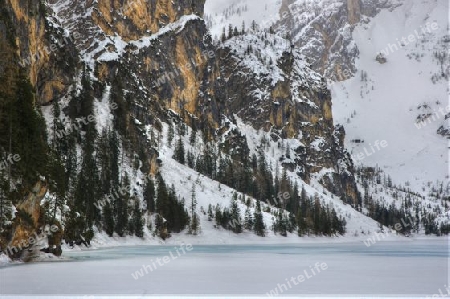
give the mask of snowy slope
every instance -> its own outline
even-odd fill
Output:
[[[375,166],[377,164],[398,183],[410,182],[413,189],[419,191],[425,182],[438,180],[442,181],[448,177],[448,163],[447,140],[435,133],[443,123],[444,117],[437,109],[448,106],[448,89],[446,80],[440,80],[434,84],[431,79],[434,74],[439,73],[440,68],[432,53],[436,51],[438,42],[447,34],[448,1],[428,1],[409,1],[392,12],[384,10],[369,23],[364,25],[358,25],[353,33],[353,37],[360,51],[360,56],[357,62],[358,74],[353,78],[344,82],[331,84],[335,122],[343,124],[347,133],[346,144],[354,156],[362,152],[367,151],[362,160],[354,159],[360,164]],[[425,34],[420,34],[420,40],[413,42],[406,42],[404,47],[398,46],[404,36],[415,35],[415,30],[420,31],[428,23],[429,29],[434,22],[438,24],[438,30],[425,30]],[[419,129],[415,119],[424,112],[424,104],[429,113],[435,113],[435,120],[429,119],[426,126]],[[379,52],[385,52],[386,64],[380,64],[375,59]],[[380,149],[374,147],[377,140],[387,142],[388,146]],[[357,144],[350,142],[354,139],[363,139],[364,143]]]
[[[223,28],[226,28],[227,32],[230,24],[240,30],[242,26],[243,21],[245,21],[246,27],[249,28],[253,20],[260,26],[263,28],[267,28],[278,20],[279,20],[279,12],[281,5],[281,0],[235,0],[227,1],[207,0],[205,4],[205,19],[213,37],[220,38]]]
[[[245,231],[241,234],[235,234],[221,228],[214,228],[215,220],[210,222],[202,211],[207,211],[209,204],[215,205],[219,204],[222,208],[229,207],[233,194],[235,190],[219,183],[172,159],[173,153],[173,147],[168,145],[165,137],[159,147],[162,163],[161,172],[168,186],[174,185],[178,195],[185,200],[186,208],[190,207],[192,185],[195,185],[197,205],[197,212],[200,217],[201,232],[199,236],[188,236],[185,231],[179,234],[173,234],[173,237],[166,241],[170,243],[189,242],[196,244],[231,244],[254,243],[292,243],[303,242],[309,239],[325,239],[329,238],[305,237],[299,238],[296,233],[290,234],[285,238],[274,234],[271,230],[273,222],[273,214],[263,212],[264,220],[266,227],[266,237],[262,238],[257,236],[252,232]],[[293,182],[297,181],[300,186],[304,186],[307,194],[313,196],[317,193],[322,203],[329,204],[331,208],[335,208],[337,213],[345,218],[347,222],[347,235],[337,238],[342,241],[366,234],[376,233],[380,225],[374,220],[363,215],[355,210],[349,205],[345,204],[338,198],[323,190],[322,186],[316,182],[308,185],[293,173],[289,173],[289,177]],[[250,149],[250,154],[257,153],[261,138],[270,139],[270,133],[258,131],[238,120],[237,125],[242,133],[246,136],[248,145]],[[276,142],[270,141],[265,151],[266,160],[275,175],[278,159],[283,153]],[[182,137],[186,151],[200,152],[205,145],[199,136],[194,147],[189,144],[190,128],[188,133]],[[299,140],[287,140],[293,148],[299,144]],[[239,202],[242,219],[246,208],[243,203]],[[251,212],[253,213],[256,201],[251,198],[252,202]],[[167,136],[168,125],[164,125],[164,132],[163,136]],[[147,136],[151,134],[152,127],[147,127]],[[268,205],[262,202],[261,207],[263,211]],[[274,212],[278,209],[270,206],[271,210]],[[126,243],[135,244],[132,240]],[[280,167],[277,172],[282,172]],[[103,243],[97,238],[97,242]]]

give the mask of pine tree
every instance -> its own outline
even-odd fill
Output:
[[[133,213],[133,220],[132,220],[134,228],[134,232],[136,236],[142,238],[144,234],[143,228],[144,226],[144,221],[142,215],[142,213],[138,200],[135,200],[135,203]]]
[[[184,207],[184,200],[180,202],[177,198],[175,189],[173,184],[170,191],[168,190],[166,185],[161,175],[162,174],[157,174],[157,192],[156,211],[160,216],[166,220],[163,227],[160,227],[160,230],[166,238],[170,236],[170,232],[174,232],[179,233],[185,228],[188,223],[189,218],[187,213]]]
[[[298,231],[298,236],[300,237],[308,233],[307,223],[306,222],[305,218],[300,210],[299,210],[297,215]]]
[[[321,221],[320,215],[321,217],[321,208],[318,196],[318,194],[316,193],[313,200],[314,204],[313,209],[313,230],[315,235],[319,235],[320,231]]]
[[[109,138],[107,130],[103,130],[98,142],[97,151],[97,156],[100,172],[99,176],[100,178],[100,192],[102,196],[110,194],[112,181],[111,176],[111,164],[110,160],[111,156],[109,145]]]
[[[233,36],[233,28],[231,24],[229,24],[228,33],[228,39],[231,39]]]
[[[66,144],[66,148],[65,171],[66,169],[65,178],[65,183],[71,195],[73,191],[76,185],[75,183],[77,178],[77,166],[78,162],[77,160],[76,139],[75,134],[71,133],[65,138]]]
[[[259,236],[264,237],[265,235],[265,231],[266,227],[264,221],[263,222],[263,217],[261,209],[261,205],[259,200],[257,200],[256,208],[254,214],[254,225],[253,229],[255,233]]]
[[[110,156],[111,154],[110,161],[110,166],[111,174],[112,186],[118,186],[120,177],[119,170],[119,161],[120,153],[119,144],[119,140],[117,135],[115,131],[110,131],[108,135],[109,136],[109,140]]]
[[[213,217],[214,218],[212,209],[212,205],[210,203],[208,207],[208,213],[207,211],[208,217],[208,221],[212,221]]]
[[[8,167],[8,180],[14,175],[21,178],[21,185],[24,190],[32,188],[43,171],[46,167],[48,160],[48,152],[47,137],[45,121],[40,111],[35,108],[35,102],[34,89],[28,79],[24,75],[20,75],[14,84],[16,88],[14,95],[7,99],[6,103],[3,103],[4,99],[1,97],[2,106],[5,105],[5,111],[7,111],[0,121],[0,127],[4,127],[0,133],[0,148],[6,149],[7,152],[16,154],[20,156],[20,160],[13,165]]]
[[[254,33],[255,31],[256,33],[257,27],[257,25],[255,20],[253,20],[251,26],[251,27]]]
[[[176,148],[175,146],[174,154],[173,158],[180,163],[183,164],[185,163],[185,151],[183,142],[181,138],[182,137],[179,137],[177,143]]]
[[[299,194],[298,184],[299,183],[295,182],[294,187],[289,200],[288,204],[286,208],[293,216],[297,215],[299,208],[299,203],[300,199]]]
[[[308,198],[307,195],[306,191],[304,187],[304,185],[302,185],[301,196],[301,202],[306,202]]]
[[[143,193],[143,197],[145,204],[146,202],[147,211],[154,213],[155,211],[155,199],[156,195],[155,192],[155,188],[154,184],[153,179],[148,179]]]
[[[155,226],[156,232],[161,239],[165,240],[169,235],[166,225],[166,221],[164,221],[164,218],[159,214],[157,214],[155,218]]]
[[[195,157],[193,153],[189,151],[188,150],[187,157],[187,164],[189,168],[195,169]]]
[[[8,176],[7,175],[6,171],[0,168],[0,236],[2,236],[4,232],[6,223],[8,220],[12,218],[12,203],[9,196],[10,192],[9,193],[10,188],[8,179],[4,179]]]
[[[114,229],[115,223],[114,219],[113,210],[110,203],[106,203],[106,204],[103,208],[103,226],[105,230],[105,231],[108,235],[108,236],[112,237],[114,233]]]
[[[274,233],[279,233],[283,236],[286,237],[287,235],[287,225],[285,217],[282,211],[280,209],[276,215],[276,219],[273,227]]]
[[[191,191],[191,221],[189,227],[189,233],[195,235],[197,235],[199,231],[200,225],[198,216],[196,211],[197,205],[196,194],[195,190],[195,186],[193,183]]]
[[[231,225],[231,230],[235,233],[242,233],[242,222],[240,213],[240,209],[238,205],[238,202],[237,193],[235,192],[231,201],[230,208],[231,219],[230,220],[231,222],[230,227]]]
[[[221,37],[221,41],[222,43],[226,41],[227,37],[226,36],[226,31],[224,26],[222,32]]]
[[[58,209],[62,214],[63,210],[63,206],[65,202],[66,196],[67,188],[65,180],[65,171],[64,166],[56,152],[52,150],[50,154],[48,169],[49,177],[49,191],[55,194],[53,206],[51,209],[51,214],[50,216],[52,224],[56,223],[55,221]]]
[[[186,127],[184,123],[180,122],[177,127],[177,132],[180,137],[183,136],[185,136],[186,132]]]
[[[116,206],[115,213],[116,223],[115,230],[117,234],[122,238],[125,234],[128,227],[128,221],[129,217],[128,210],[128,205],[130,198],[129,190],[130,186],[130,182],[127,174],[124,175],[123,181],[120,185],[120,190],[124,190],[117,196],[115,203],[115,208]]]
[[[81,170],[78,176],[75,196],[75,209],[83,214],[86,220],[86,229],[91,229],[92,225],[100,220],[99,214],[96,207],[97,202],[100,198],[100,194],[98,168],[95,153],[95,145],[97,138],[96,123],[91,121],[81,127],[85,132],[82,147],[83,151],[82,158]],[[89,76],[85,73],[82,79],[81,106],[80,112],[82,117],[88,118],[89,116],[94,115],[94,100],[93,93]]]
[[[61,157],[62,154],[61,149],[61,139],[65,137],[66,134],[64,126],[61,121],[60,118],[61,113],[59,104],[57,100],[54,100],[52,104],[53,122],[53,132],[52,149],[56,151],[57,154]]]
[[[174,129],[173,124],[171,121],[169,122],[168,131],[167,142],[169,147],[173,146],[172,145],[173,140],[174,136]]]
[[[168,215],[170,207],[169,206],[169,195],[167,189],[167,187],[160,173],[157,176],[157,195],[156,208],[156,212],[161,215]]]
[[[193,128],[191,132],[190,139],[190,145],[194,146],[196,142],[196,133],[197,133],[195,129]]]
[[[290,212],[292,213],[289,213],[289,218],[287,224],[287,229],[289,233],[293,233],[296,230],[297,226],[297,221],[294,213]]]
[[[249,208],[247,206],[245,213],[244,224],[244,228],[247,230],[252,230],[254,222],[253,219],[252,215]]]
[[[233,34],[233,36],[238,36],[239,34],[237,27],[234,27]]]
[[[217,227],[221,225],[222,221],[222,212],[218,203],[215,208],[215,218],[214,216],[216,223],[216,225]]]
[[[113,125],[115,130],[123,137],[127,136],[127,129],[129,105],[126,100],[124,95],[123,88],[123,84],[120,76],[116,76],[113,80],[110,95],[110,102],[116,104],[118,108],[113,111],[114,117]]]

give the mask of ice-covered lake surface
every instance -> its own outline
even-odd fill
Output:
[[[449,239],[434,239],[390,242],[382,241],[367,247],[363,242],[277,245],[215,245],[171,246],[143,246],[123,247],[67,252],[62,254],[70,260],[59,262],[46,262],[12,265],[0,269],[0,294],[67,295],[156,295],[250,295],[265,296],[318,295],[368,296],[373,295],[403,295],[424,297],[439,293],[440,289],[446,296],[449,283]]]

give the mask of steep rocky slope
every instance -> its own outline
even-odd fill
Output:
[[[304,148],[292,149],[302,154],[297,160],[301,176],[308,181],[311,173],[319,173],[323,168],[335,169],[336,173],[327,185],[339,195],[348,196],[350,202],[357,204],[358,196],[351,179],[351,166],[338,167],[341,159],[345,160],[345,154],[337,139],[332,120],[330,95],[320,77],[310,69],[298,51],[292,51],[287,41],[275,36],[262,41],[260,36],[247,35],[233,38],[222,46],[214,45],[202,20],[191,13],[197,13],[201,18],[203,3],[189,3],[175,9],[163,1],[156,3],[154,7],[138,1],[127,4],[123,7],[124,16],[120,17],[120,11],[110,16],[102,11],[117,11],[118,7],[104,7],[105,3],[100,2],[86,8],[92,15],[86,14],[87,19],[69,17],[77,8],[69,6],[62,0],[51,6],[64,27],[77,29],[89,48],[78,45],[79,50],[93,67],[100,81],[111,82],[118,73],[129,91],[133,93],[133,99],[130,104],[132,117],[145,124],[167,119],[162,115],[149,116],[158,111],[173,111],[187,123],[214,135],[216,130],[225,125],[223,118],[232,119],[235,114],[247,122],[251,121],[256,129],[278,130],[273,136],[288,138],[298,138],[305,143]],[[256,51],[267,52],[262,54],[267,61],[258,61],[256,56],[244,57],[244,46],[252,44],[253,39],[259,43],[254,46]],[[269,55],[274,68],[258,74],[251,66],[245,65],[246,60],[261,67],[269,62]],[[105,20],[116,19],[109,32],[96,16],[101,12]],[[120,29],[123,20],[145,30]],[[161,22],[158,10],[167,6],[167,21]],[[146,15],[145,26],[137,24],[141,14]],[[93,23],[91,31],[77,25]],[[278,73],[280,78],[270,78],[273,71]],[[157,12],[149,15],[145,13],[146,9]],[[336,178],[335,187],[330,183]],[[133,32],[134,36],[129,36],[128,32]],[[267,44],[278,43],[272,47]],[[97,49],[91,50],[93,44]],[[160,30],[163,25],[169,25]],[[159,21],[160,27],[155,26]],[[350,167],[350,172],[345,171]]]

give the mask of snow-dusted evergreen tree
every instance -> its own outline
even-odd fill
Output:
[[[242,231],[242,222],[240,214],[240,209],[238,203],[238,196],[236,192],[233,195],[230,206],[230,225],[229,223],[231,230],[235,233],[241,233]]]
[[[128,205],[130,198],[130,194],[127,192],[123,192],[120,194],[116,194],[118,195],[115,201],[115,231],[120,237],[124,236],[127,230],[128,226],[129,217],[128,210]],[[120,185],[121,190],[126,190],[130,187],[130,182],[129,178],[127,174],[125,174],[122,181]]]
[[[185,163],[185,150],[183,141],[181,137],[182,136],[180,136],[175,147],[174,154],[173,158],[180,163],[183,164]]]
[[[196,142],[197,131],[196,131],[194,127],[191,132],[190,138],[189,139],[190,145],[194,146]]]
[[[10,189],[9,182],[6,171],[0,167],[0,234],[3,234],[3,231],[5,228],[9,219],[11,219],[11,212],[12,204],[9,198],[9,191]]]
[[[168,128],[167,143],[170,148],[172,145],[173,140],[175,132],[174,131],[174,127],[172,122],[170,120],[169,123]]]
[[[254,222],[253,219],[251,212],[249,207],[247,207],[245,212],[244,225],[244,229],[248,230],[252,230]]]
[[[280,209],[275,215],[276,218],[273,225],[273,229],[275,234],[278,233],[283,236],[286,237],[287,235],[287,221],[285,216],[282,210]]]
[[[266,227],[264,222],[262,213],[261,208],[261,204],[259,200],[258,199],[256,206],[256,208],[254,214],[254,224],[253,229],[256,234],[263,237],[265,236],[265,231]]]
[[[134,229],[134,233],[137,237],[141,237],[142,238],[144,234],[143,227],[144,229],[144,220],[142,216],[142,213],[139,202],[138,200],[135,200],[133,214],[132,221]]]
[[[155,188],[154,184],[153,179],[148,179],[144,188],[143,198],[145,203],[146,203],[146,207],[148,212],[153,213],[155,212],[155,205],[156,197]]]
[[[207,211],[208,217],[208,221],[212,221],[212,220],[214,217],[213,213],[212,206],[210,203],[208,207],[208,213]]]
[[[103,227],[105,230],[105,231],[110,237],[113,236],[114,232],[114,227],[115,223],[114,221],[113,210],[110,203],[106,203],[103,208],[102,210],[103,220]]]
[[[200,229],[200,223],[199,218],[196,211],[197,207],[197,202],[196,195],[195,184],[192,185],[191,194],[191,210],[190,208],[191,215],[189,227],[189,234],[197,235],[199,233]]]

